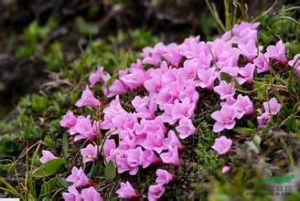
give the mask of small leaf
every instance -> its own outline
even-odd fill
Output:
[[[235,131],[240,134],[245,135],[251,135],[255,133],[256,131],[256,129],[249,128],[243,127],[238,127],[234,128],[234,130]]]
[[[253,141],[258,148],[261,143],[261,137],[257,135],[255,135],[253,139]]]
[[[227,82],[231,82],[233,78],[232,76],[224,72],[221,72],[220,76],[221,74],[221,80],[225,80]]]
[[[33,176],[39,178],[43,178],[54,174],[58,172],[62,167],[65,163],[65,159],[61,158],[56,158],[49,161],[48,161],[44,164],[38,168],[34,171]]]
[[[62,185],[60,181],[61,179],[57,177],[54,177],[47,181],[42,184],[41,189],[40,197],[45,197],[45,196],[50,194],[51,196],[53,193],[52,191],[56,188],[63,186]]]
[[[256,153],[257,155],[259,152],[259,147],[252,141],[248,141],[250,142],[246,142],[247,148],[249,151],[252,151]]]
[[[62,141],[63,145],[63,149],[64,157],[66,157],[67,159],[68,153],[68,138],[66,133],[64,133],[63,136]]]
[[[115,178],[116,174],[116,169],[114,163],[111,161],[109,161],[106,166],[105,169],[105,178],[108,180],[113,180]]]

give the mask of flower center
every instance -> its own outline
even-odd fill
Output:
[[[224,122],[226,123],[224,124],[229,124],[230,123],[230,119],[229,118],[225,118]]]
[[[91,159],[95,159],[97,158],[92,155],[87,155],[86,158]]]
[[[188,77],[190,79],[195,79],[195,73],[191,72]]]

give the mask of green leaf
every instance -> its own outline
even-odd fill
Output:
[[[256,131],[256,129],[249,128],[243,127],[237,127],[233,130],[236,132],[243,135],[251,135],[255,133]]]
[[[33,172],[33,176],[39,178],[43,178],[54,174],[58,172],[62,167],[65,163],[66,162],[65,159],[61,158],[56,158],[49,161],[48,161],[44,164],[38,168]]]
[[[84,35],[89,36],[95,35],[99,33],[99,27],[96,25],[91,24],[86,22],[82,17],[78,17],[77,19],[76,17],[76,24],[78,29],[80,33]]]
[[[111,161],[109,161],[106,166],[105,169],[105,178],[108,180],[113,180],[115,178],[116,174],[116,169],[114,163]]]
[[[254,90],[254,92],[255,90],[257,94],[257,98],[260,100],[266,100],[267,98],[267,90],[266,90],[267,88],[265,83],[264,82],[254,81],[254,86],[253,84]]]
[[[261,143],[261,137],[257,135],[255,135],[253,139],[254,144],[255,144],[258,148]]]
[[[17,190],[10,184],[2,177],[0,175],[0,184],[4,185],[5,186],[6,186],[8,192],[9,192],[16,197],[19,197],[19,194]]]
[[[16,166],[15,168],[16,164],[14,163],[9,163],[7,164],[0,164],[0,172],[6,172],[11,174],[15,172],[16,172]]]
[[[62,141],[63,145],[63,149],[64,157],[66,157],[67,159],[68,153],[68,138],[66,133],[64,133],[63,136]]]
[[[55,177],[47,181],[42,184],[41,189],[40,197],[45,197],[45,196],[50,194],[51,195],[54,193],[52,192],[55,188],[62,187],[61,181],[60,183],[61,178]]]
[[[220,76],[221,74],[221,79],[226,81],[227,82],[231,82],[233,78],[232,76],[224,72],[221,72]]]
[[[293,93],[295,92],[296,94],[296,90],[297,80],[296,75],[294,70],[291,70],[289,74],[288,83],[288,91],[289,93]]]
[[[250,142],[246,142],[247,147],[248,151],[252,151],[257,154],[259,153],[259,147],[257,147],[255,143],[252,141],[248,141]]]

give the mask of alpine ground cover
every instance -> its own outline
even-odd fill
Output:
[[[254,24],[242,23],[212,42],[199,41],[197,37],[188,38],[181,44],[153,44],[154,48],[145,48],[141,57],[124,54],[116,64],[121,67],[113,72],[109,69],[109,58],[102,56],[103,52],[113,52],[110,48],[102,52],[97,51],[106,46],[97,42],[91,45],[84,55],[74,63],[74,71],[66,71],[63,76],[72,82],[66,85],[65,90],[56,92],[51,96],[44,94],[28,96],[20,102],[21,114],[5,128],[7,143],[14,146],[11,151],[21,150],[22,146],[9,141],[23,136],[29,140],[44,139],[28,145],[17,160],[4,162],[0,169],[7,175],[15,175],[15,179],[3,181],[5,192],[28,199],[46,198],[51,199],[63,197],[71,200],[75,198],[88,200],[94,199],[114,200],[118,197],[133,198],[149,197],[153,200],[161,196],[163,200],[180,200],[204,198],[215,200],[230,200],[243,195],[245,199],[270,199],[266,192],[260,192],[259,178],[293,171],[297,165],[297,159],[299,124],[299,82],[297,76],[297,50],[299,27],[295,20],[281,18],[280,13],[272,18],[260,18],[260,25]],[[100,64],[111,72],[111,77],[95,63],[87,63],[98,57],[104,58]],[[87,64],[96,71],[88,77],[89,70],[81,71]],[[14,129],[20,130],[20,136],[10,135]],[[25,172],[25,178],[17,172]],[[273,28],[280,27],[278,32]]]

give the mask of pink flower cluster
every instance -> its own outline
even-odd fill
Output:
[[[87,177],[84,172],[82,168],[78,168],[74,167],[73,166],[71,175],[67,176],[69,177],[65,180],[73,184],[69,186],[68,191],[63,193],[63,197],[65,201],[103,201],[102,197],[93,186],[92,186],[94,182]],[[78,192],[77,188],[81,188],[82,189],[80,193]]]
[[[282,104],[278,103],[277,99],[273,97],[268,101],[263,103],[263,105],[265,112],[263,113],[259,116],[257,118],[259,126],[262,127],[266,125],[272,116],[276,115],[280,110],[281,109],[281,105]]]
[[[112,161],[120,174],[126,172],[132,175],[136,175],[140,168],[146,168],[153,164],[162,163],[176,166],[180,165],[180,154],[183,150],[182,140],[196,134],[196,129],[192,121],[198,101],[201,97],[201,90],[218,94],[221,100],[220,109],[210,114],[214,122],[213,131],[217,133],[234,128],[238,120],[248,115],[253,115],[255,111],[253,102],[249,97],[236,93],[236,84],[243,85],[252,85],[255,73],[264,73],[269,71],[270,60],[286,65],[287,61],[285,44],[281,41],[266,48],[256,45],[258,23],[251,24],[246,22],[242,22],[224,35],[210,42],[201,41],[199,37],[191,37],[186,39],[180,44],[173,43],[166,45],[159,43],[152,48],[148,47],[144,48],[141,54],[142,58],[131,65],[128,69],[120,71],[116,80],[110,86],[106,86],[111,77],[100,67],[89,76],[90,85],[86,87],[76,105],[78,107],[99,107],[101,104],[90,89],[96,85],[101,84],[102,93],[113,100],[107,105],[103,107],[103,120],[92,120],[90,116],[75,116],[73,112],[69,111],[64,115],[60,123],[62,127],[66,128],[75,141],[87,140],[91,143],[81,150],[84,163],[97,160],[101,150],[107,162]],[[84,190],[79,194],[75,187],[89,185],[89,181],[82,169],[73,168],[72,174],[66,179],[73,183],[68,192],[63,195],[66,200],[78,196],[83,198]],[[157,177],[155,184],[149,187],[148,200],[158,200],[165,192],[164,186],[172,180],[173,176],[165,170],[158,169],[156,173]],[[280,106],[274,97],[268,102],[264,103],[265,113],[258,117],[259,126],[265,125],[270,117],[278,113]],[[125,93],[133,91],[141,87],[147,92],[142,96],[135,96],[131,103],[135,111],[125,111],[120,102],[120,96]],[[232,146],[232,140],[222,136],[216,139],[212,148],[220,155],[226,154]],[[139,194],[128,181],[122,184],[117,193],[120,198],[138,198]],[[105,132],[109,134],[101,146],[95,145],[94,141],[100,134]],[[299,54],[289,64],[299,71]],[[99,200],[103,199],[91,186],[88,191]],[[231,76],[237,82],[228,82],[223,79],[223,73]],[[229,166],[223,169],[224,173],[229,171]]]

